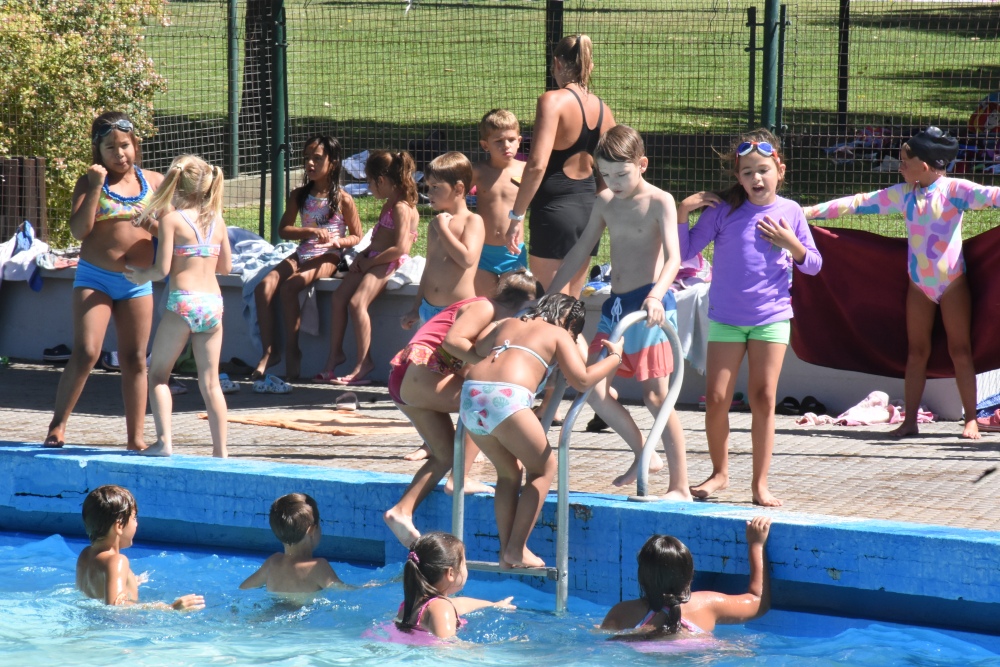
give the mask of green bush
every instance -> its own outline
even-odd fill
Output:
[[[76,180],[91,164],[90,127],[94,117],[105,111],[116,110],[127,113],[135,122],[139,136],[150,136],[153,131],[153,95],[165,89],[164,79],[155,73],[152,62],[143,49],[144,27],[149,21],[165,21],[162,0],[6,0],[0,3],[0,101],[0,155],[44,156],[47,160],[47,196],[49,215],[49,240],[55,247],[73,243],[68,226],[72,191]]]

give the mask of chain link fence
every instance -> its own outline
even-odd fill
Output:
[[[716,155],[741,131],[760,121],[764,55],[748,48],[765,42],[763,20],[765,0],[733,2],[729,0],[384,0],[284,0],[287,52],[287,164],[291,188],[298,184],[302,145],[311,134],[324,133],[340,139],[347,156],[378,148],[410,149],[420,166],[445,150],[461,150],[475,160],[485,157],[478,147],[477,121],[489,108],[504,107],[517,114],[529,150],[536,99],[547,86],[546,47],[553,35],[588,33],[595,44],[591,90],[607,102],[618,122],[632,125],[644,135],[651,163],[650,180],[681,198],[698,190],[723,188],[729,181]],[[1000,182],[1000,3],[988,1],[789,0],[785,5],[777,117],[789,165],[785,194],[807,203],[899,182],[895,161],[899,146],[915,129],[935,123],[959,136],[963,147],[955,172],[986,184]],[[271,215],[267,177],[271,160],[274,33],[273,0],[174,0],[164,7],[165,21],[145,26],[144,48],[167,87],[155,95],[155,134],[143,142],[145,166],[162,170],[179,153],[194,152],[227,170],[227,221],[262,231]],[[898,220],[865,220],[865,227],[888,235],[902,232]],[[996,216],[970,216],[970,233],[997,222]],[[366,227],[374,222],[375,205],[359,200]],[[50,224],[64,224],[68,211],[50,211]],[[0,108],[0,124],[12,122]]]

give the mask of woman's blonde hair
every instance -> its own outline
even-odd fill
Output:
[[[150,218],[172,206],[177,209],[189,209],[198,211],[197,226],[205,233],[215,219],[221,218],[223,206],[224,175],[221,168],[210,165],[199,157],[192,155],[181,155],[173,161],[162,184],[156,191],[151,201],[139,220],[139,224],[143,224]]]
[[[592,43],[590,37],[584,34],[567,36],[559,41],[552,55],[561,61],[570,77],[568,83],[577,83],[584,88],[588,88],[593,61],[592,56]]]

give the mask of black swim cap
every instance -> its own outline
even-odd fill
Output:
[[[931,126],[919,132],[906,142],[912,154],[934,168],[943,169],[958,155],[958,141],[954,138],[935,126]]]

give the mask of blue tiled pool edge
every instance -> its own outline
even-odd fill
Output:
[[[397,500],[410,478],[398,475],[275,463],[178,456],[170,459],[151,459],[84,446],[53,450],[0,440],[0,529],[82,535],[81,501],[92,488],[110,483],[126,486],[135,494],[139,507],[139,540],[270,551],[279,548],[268,527],[267,514],[273,498],[294,491],[312,494],[321,509],[324,536],[322,555],[342,560],[399,561],[406,552],[385,527],[381,514]],[[775,606],[871,617],[910,623],[943,625],[982,632],[1000,633],[1000,533],[915,524],[842,518],[771,511],[776,523],[769,546]],[[637,594],[634,556],[647,537],[655,532],[674,534],[692,549],[700,582],[726,587],[746,585],[745,519],[761,510],[719,504],[629,503],[620,497],[575,493],[570,496],[570,594],[607,605]],[[466,542],[470,559],[495,559],[498,545],[490,496],[469,497],[466,507]],[[420,530],[451,529],[451,498],[436,491],[419,510],[416,524]],[[555,498],[552,494],[529,546],[549,563],[555,559]]]

